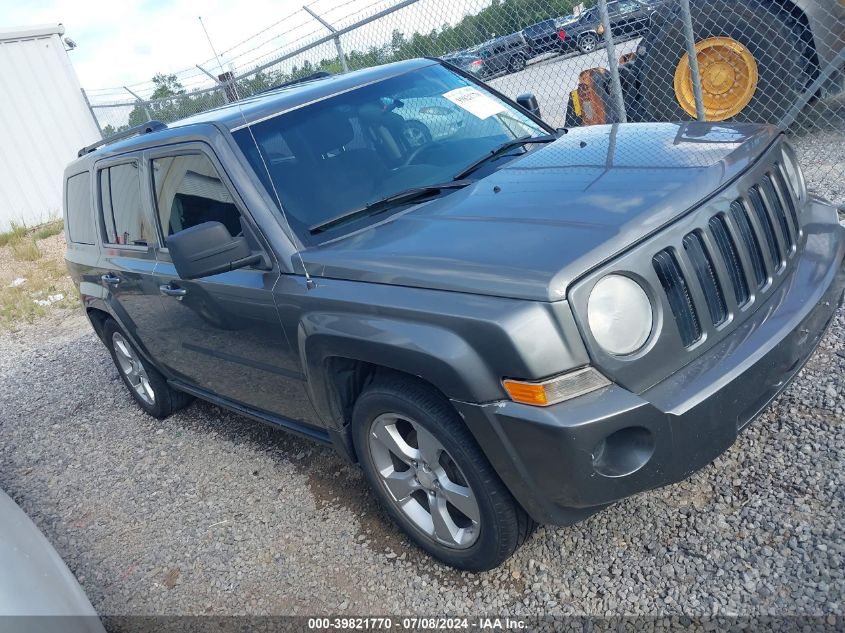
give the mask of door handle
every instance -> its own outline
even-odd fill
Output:
[[[107,284],[112,285],[117,285],[121,281],[119,277],[110,273],[101,275],[101,281]]]
[[[180,298],[187,294],[187,290],[183,288],[179,288],[178,286],[173,286],[170,284],[164,284],[159,287],[160,291],[163,295],[175,297]]]

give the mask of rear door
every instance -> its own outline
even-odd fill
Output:
[[[157,364],[165,351],[166,343],[160,336],[159,328],[164,308],[154,274],[158,238],[152,213],[142,196],[142,182],[145,170],[140,154],[95,163],[95,186],[99,228],[103,246],[99,267],[101,273],[98,280],[105,290],[107,303],[122,326],[152,357]]]
[[[168,342],[167,367],[184,382],[212,394],[267,412],[303,422],[313,421],[316,417],[306,393],[304,378],[281,325],[273,293],[281,273],[271,251],[263,241],[221,165],[204,144],[191,143],[146,154],[150,173],[149,190],[154,203],[161,243],[155,275],[166,309],[166,318],[159,325],[160,336]],[[167,248],[167,236],[207,221],[223,223],[232,235],[245,234],[258,250],[266,252],[269,267],[249,267],[195,280],[184,280],[179,277]]]

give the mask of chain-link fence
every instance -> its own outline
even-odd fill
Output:
[[[697,120],[774,123],[788,132],[802,159],[811,186],[836,202],[845,201],[845,3],[836,0],[590,0],[579,5],[569,0],[465,0],[456,4],[440,0],[384,0],[365,6],[349,0],[319,13],[311,6],[264,30],[237,50],[223,51],[224,70],[214,58],[180,74],[160,76],[146,85],[88,93],[92,109],[104,135],[153,119],[169,122],[320,72],[339,73],[415,57],[440,57],[485,81],[511,98],[530,91],[537,97],[544,119],[556,128],[617,122]],[[278,41],[280,28],[292,43],[268,51],[266,41]]]

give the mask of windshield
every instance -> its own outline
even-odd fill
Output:
[[[469,165],[511,139],[547,134],[546,130],[517,109],[472,82],[442,66],[434,65],[339,94],[250,126],[272,177],[272,186],[248,129],[239,130],[233,135],[273,200],[277,191],[291,227],[305,243],[314,243],[308,228],[413,187],[451,181]],[[363,218],[331,231],[348,231],[371,219]]]

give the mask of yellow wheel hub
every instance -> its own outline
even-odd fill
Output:
[[[725,37],[712,37],[696,43],[696,53],[701,79],[703,103],[706,121],[723,121],[737,115],[749,104],[757,89],[759,75],[757,63],[754,57],[746,47],[731,38]],[[674,80],[674,86],[676,98],[681,107],[693,118],[697,117],[689,56],[685,53],[676,69]]]

